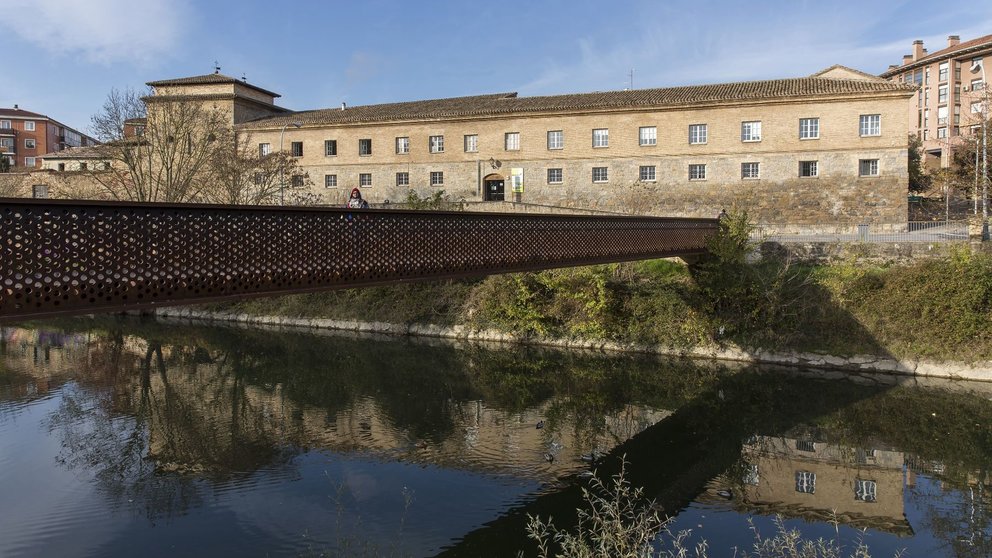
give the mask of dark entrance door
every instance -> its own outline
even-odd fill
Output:
[[[504,180],[500,179],[501,180],[485,180],[485,201],[504,201]]]

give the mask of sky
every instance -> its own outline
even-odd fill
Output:
[[[6,57],[0,75],[0,107],[20,106],[86,132],[112,87],[144,90],[147,81],[213,73],[216,62],[223,73],[282,94],[279,105],[298,110],[371,104],[514,91],[523,96],[624,89],[629,87],[644,88],[805,76],[837,63],[875,74],[900,61],[915,39],[922,39],[931,53],[945,47],[947,35],[958,34],[963,41],[992,33],[992,1],[934,3],[929,1],[841,0],[734,1],[730,0],[504,0],[485,2],[466,0],[347,1],[157,0],[5,0],[0,25]]]

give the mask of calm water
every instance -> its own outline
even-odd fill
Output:
[[[905,549],[907,556],[990,556],[992,547],[988,468],[992,461],[992,385],[935,382],[922,386],[889,378],[827,379],[808,373],[640,358],[579,355],[510,346],[481,347],[388,338],[294,333],[106,319],[0,329],[0,556],[515,556],[518,550],[533,551],[523,529],[527,514],[553,515],[561,525],[573,520],[590,467],[608,476],[625,454],[628,478],[673,517],[671,530],[692,529],[691,540],[708,540],[711,556],[727,556],[754,543],[751,524],[763,535],[774,535],[776,517],[810,537],[837,536],[850,549],[861,536],[877,558]]]

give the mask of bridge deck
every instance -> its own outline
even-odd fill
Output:
[[[717,220],[620,216],[515,214],[255,206],[239,206],[14,199],[0,199],[0,321],[65,314],[112,311],[443,278],[451,278],[705,253],[706,238],[717,230]]]

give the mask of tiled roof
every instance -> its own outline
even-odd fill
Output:
[[[977,47],[987,43],[990,46],[992,46],[992,35],[988,35],[960,43],[952,47],[948,47],[930,54],[916,61],[917,62],[924,62],[930,60],[947,56],[956,52],[969,49],[973,47]]]
[[[899,74],[906,69],[928,64],[938,59],[950,57],[956,53],[985,46],[992,47],[992,35],[988,35],[960,43],[954,46],[945,48],[903,65],[897,66],[881,74],[882,77],[888,77]]]
[[[850,72],[856,75],[859,75],[867,79],[874,80],[883,79],[878,76],[839,64],[834,64],[834,65],[813,74],[809,77],[822,77],[826,74],[834,70],[840,70]]]
[[[108,155],[101,145],[96,146],[78,147],[66,148],[64,150],[48,153],[40,157],[44,159],[80,159],[107,158]]]
[[[337,108],[292,112],[285,115],[263,117],[237,126],[243,129],[277,128],[287,124],[317,125],[440,119],[583,110],[604,110],[630,108],[658,108],[720,103],[884,93],[904,93],[908,96],[915,88],[908,85],[882,80],[821,78],[812,77],[693,86],[529,97],[518,97],[516,92],[452,98],[349,107],[344,110]]]
[[[47,116],[22,109],[6,108],[0,108],[0,117],[11,117],[34,118],[47,118]]]
[[[164,86],[198,85],[221,84],[231,84],[236,83],[274,97],[280,97],[281,95],[226,75],[217,73],[203,75],[146,82],[146,85],[153,87]]]

